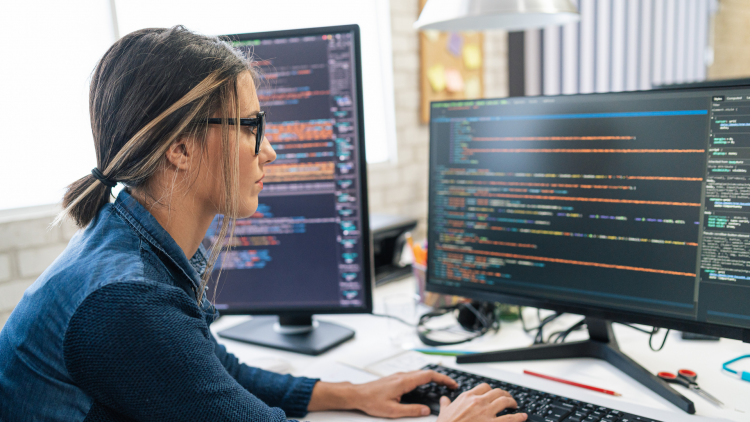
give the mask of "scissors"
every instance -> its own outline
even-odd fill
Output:
[[[699,387],[696,381],[697,373],[691,370],[684,369],[680,369],[677,375],[670,372],[660,372],[656,375],[661,379],[667,382],[681,385],[693,391],[718,407],[724,407],[724,404],[714,396],[703,390]]]

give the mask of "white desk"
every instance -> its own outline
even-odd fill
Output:
[[[718,409],[700,397],[678,385],[674,387],[694,402],[699,416],[688,415],[605,362],[594,359],[565,359],[541,361],[462,365],[458,368],[533,388],[665,421],[682,421],[717,420],[750,421],[750,383],[733,378],[722,372],[721,364],[730,359],[750,352],[750,344],[724,339],[718,342],[683,341],[678,333],[672,332],[662,352],[652,352],[648,346],[648,335],[615,323],[614,330],[621,349],[630,357],[653,373],[688,368],[697,372],[699,385],[725,403],[727,409]],[[357,331],[354,339],[318,357],[309,356],[254,346],[216,337],[222,343],[244,363],[252,365],[254,360],[265,357],[273,357],[285,360],[291,364],[293,375],[317,377],[327,381],[348,381],[359,383],[375,379],[373,375],[340,364],[340,360],[350,360],[352,356],[380,354],[385,357],[396,353],[399,349],[391,344],[388,334],[387,319],[370,315],[329,315],[319,319],[345,325]],[[488,335],[456,348],[474,351],[488,351],[529,346],[533,339],[521,330],[520,322],[502,324],[500,332],[496,335]],[[621,393],[623,397],[614,397],[521,374],[524,368],[542,373],[614,390]],[[408,295],[414,291],[412,277],[376,288],[374,292],[375,313],[382,313],[383,298],[392,295]],[[356,412],[323,412],[309,414],[306,420],[317,421],[329,420],[370,421],[376,420]],[[212,325],[213,334],[250,318],[233,316],[221,318]],[[545,333],[570,326],[581,317],[566,315],[546,328]],[[568,341],[586,339],[584,332],[570,334]],[[455,359],[441,357],[441,363],[451,366],[455,365]],[[527,314],[527,321],[536,321],[535,312]],[[435,420],[434,415],[423,418],[425,422]]]

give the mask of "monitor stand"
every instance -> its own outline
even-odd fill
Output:
[[[261,346],[310,355],[319,355],[332,348],[354,337],[354,330],[335,324],[322,321],[313,320],[312,315],[304,315],[302,316],[256,316],[246,322],[222,331],[218,333],[221,337]]]
[[[457,356],[457,363],[472,363],[556,359],[585,357],[603,359],[689,414],[695,414],[694,403],[673,389],[666,383],[621,352],[615,338],[610,321],[587,317],[586,322],[590,339],[586,341],[582,341],[559,344],[537,345],[523,348]]]

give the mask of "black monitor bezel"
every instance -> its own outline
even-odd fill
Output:
[[[372,313],[373,309],[372,293],[374,277],[371,234],[369,228],[369,208],[367,186],[367,165],[365,149],[365,138],[361,52],[361,40],[359,24],[299,29],[225,35],[219,36],[221,40],[229,42],[262,39],[342,33],[354,33],[354,54],[355,80],[357,100],[357,117],[358,121],[359,153],[358,173],[360,180],[360,202],[362,221],[360,231],[363,250],[363,288],[365,295],[363,306],[349,307],[297,307],[293,309],[233,307],[219,310],[223,315],[268,315],[291,316],[303,316],[315,314],[347,314]]]
[[[476,300],[491,301],[552,310],[558,312],[572,313],[616,322],[641,324],[741,340],[750,344],[750,329],[714,323],[695,321],[634,311],[619,310],[591,305],[573,304],[560,300],[515,294],[491,292],[484,290],[471,289],[466,287],[455,287],[436,284],[430,282],[430,270],[434,254],[428,254],[426,277],[426,290],[432,292],[460,296]],[[750,89],[750,85],[741,84],[729,86],[704,84],[693,87],[684,87],[678,89],[690,92],[699,91],[715,92],[736,89]],[[642,91],[635,91],[583,94],[575,94],[575,96],[596,96],[618,94],[641,94],[648,95],[658,93],[674,93],[677,88]],[[570,97],[570,95],[542,96],[527,98],[545,98]],[[434,200],[431,185],[428,192],[428,205]],[[428,234],[433,213],[431,209],[428,213]],[[432,112],[434,108],[430,106],[430,127],[432,124]],[[432,148],[429,158],[430,167],[433,161]],[[430,169],[429,186],[433,183],[432,173]],[[431,133],[430,138],[430,146],[434,140]],[[430,103],[452,102],[451,100]],[[489,98],[481,100],[494,100]],[[496,98],[502,100],[508,98]]]

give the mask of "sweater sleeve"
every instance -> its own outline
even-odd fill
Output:
[[[70,321],[65,336],[63,353],[68,372],[73,381],[99,405],[133,419],[145,421],[176,421],[189,420],[283,422],[287,417],[282,409],[270,407],[246,389],[231,376],[216,353],[216,342],[212,340],[208,327],[199,308],[184,292],[171,286],[146,282],[140,283],[116,283],[105,286],[90,294],[77,309]],[[302,406],[294,401],[299,395],[291,393],[276,402],[284,402],[292,409],[298,409]],[[283,387],[274,391],[286,391]]]
[[[307,409],[312,393],[313,388],[318,380],[301,377],[294,377],[290,375],[282,375],[243,364],[232,354],[227,352],[225,347],[217,343],[212,334],[211,338],[215,345],[215,353],[229,374],[251,393],[270,406],[282,408],[290,417],[302,417],[307,413]]]

